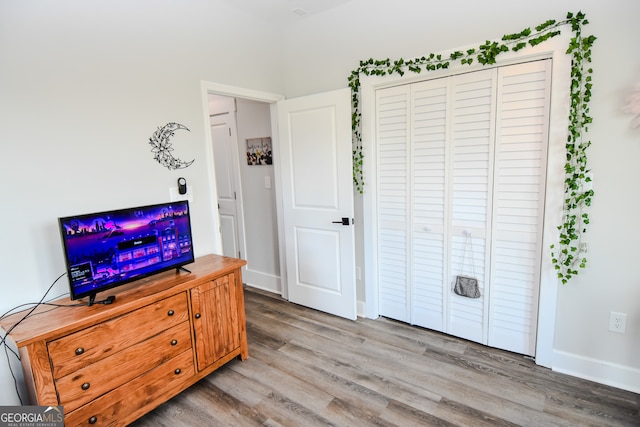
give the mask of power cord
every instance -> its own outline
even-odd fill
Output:
[[[52,298],[45,302],[46,297],[56,283],[67,274],[67,271],[56,278],[51,284],[45,293],[39,301],[35,303],[25,303],[14,307],[0,316],[0,321],[19,309],[29,306],[33,306],[23,317],[5,331],[5,335],[0,338],[0,346],[4,346],[5,354],[7,359],[9,370],[14,381],[16,392],[21,405],[23,405],[23,401],[19,391],[18,381],[13,371],[9,357],[9,350],[19,362],[21,360],[20,355],[6,343],[7,336],[21,323],[27,318],[40,306],[52,306],[52,310],[59,307],[78,307],[101,303],[107,305],[113,303],[115,296],[111,296],[104,300],[100,301],[92,301],[89,303],[63,304],[50,303],[49,301],[55,300],[69,293],[68,292]],[[48,311],[40,311],[43,313]]]
[[[39,302],[23,304],[17,306],[9,310],[0,317],[0,321],[16,310],[25,306],[33,305],[33,307],[19,320],[13,325],[6,330],[0,341],[0,346],[4,346],[6,356],[9,370],[14,381],[16,393],[21,405],[24,405],[23,400],[20,394],[17,379],[12,369],[8,351],[9,351],[15,355],[18,361],[21,360],[20,356],[5,342],[8,335],[22,322],[28,317],[41,305],[50,305],[56,307],[63,305],[49,303],[44,301],[46,297],[56,283],[68,273],[65,272],[59,276],[54,280],[40,300]],[[86,306],[86,304],[76,304],[74,305],[65,305],[63,306]]]

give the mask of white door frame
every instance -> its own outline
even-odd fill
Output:
[[[547,367],[553,367],[553,344],[554,340],[558,286],[557,274],[551,262],[551,244],[556,242],[558,238],[557,225],[561,223],[564,194],[564,180],[565,146],[568,124],[571,60],[565,52],[569,42],[569,35],[563,34],[542,45],[527,49],[525,53],[505,53],[496,66],[544,58],[552,58],[552,95],[551,99],[549,143],[543,238],[539,309],[535,360],[537,364]],[[365,183],[363,201],[365,303],[365,315],[369,318],[378,318],[378,286],[376,276],[377,252],[375,208],[377,204],[375,174],[377,160],[375,154],[375,89],[446,75],[483,69],[480,65],[473,66],[453,65],[450,69],[431,72],[426,76],[407,75],[403,77],[390,76],[382,77],[375,76],[361,77],[360,97],[363,150],[364,158],[363,168]],[[449,56],[444,51],[442,56]]]
[[[213,94],[257,101],[270,104],[273,151],[274,158],[278,158],[278,151],[279,143],[277,133],[277,116],[276,103],[286,98],[282,95],[206,81],[201,81],[203,119],[205,124],[205,139],[210,142],[212,137],[209,121],[208,104],[208,95]],[[209,179],[212,184],[212,212],[218,212],[217,205],[218,200],[212,144],[208,142],[206,146],[207,156],[207,166],[209,173]],[[282,211],[282,196],[280,186],[275,186],[278,235],[279,241],[284,243]],[[286,283],[286,275],[285,256],[282,243],[279,247],[279,255],[281,283]],[[222,245],[219,227],[216,227],[218,247],[215,249],[222,254]],[[274,162],[275,181],[279,182],[281,177],[278,163]],[[287,286],[282,286],[282,296],[287,299]]]

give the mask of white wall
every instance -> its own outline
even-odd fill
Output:
[[[65,270],[56,221],[58,216],[165,201],[178,176],[185,176],[194,192],[193,215],[194,244],[196,256],[217,251],[216,218],[212,200],[211,175],[207,165],[201,81],[205,80],[273,92],[282,92],[276,28],[239,14],[236,10],[210,1],[153,1],[33,0],[3,0],[0,5],[0,143],[3,155],[0,171],[0,223],[4,224],[0,249],[0,314],[21,303],[39,300],[53,280]],[[178,131],[172,141],[177,155],[184,160],[196,159],[188,169],[171,172],[154,161],[147,141],[156,128],[172,121],[186,125],[191,131]],[[3,355],[0,359],[0,406],[18,403]],[[50,295],[58,295],[68,290],[64,278]]]
[[[621,110],[632,86],[640,81],[640,58],[637,54],[637,42],[640,38],[640,26],[636,23],[640,12],[640,3],[636,0],[619,0],[608,2],[588,0],[520,2],[455,0],[437,3],[414,0],[398,0],[391,2],[376,0],[353,0],[345,5],[308,18],[285,29],[285,93],[289,97],[324,91],[346,86],[350,71],[357,68],[360,59],[410,58],[434,52],[452,51],[461,46],[475,45],[539,24],[549,19],[564,19],[568,11],[585,11],[590,22],[585,31],[598,37],[593,50],[594,85],[591,110],[594,121],[589,134],[593,144],[589,151],[596,195],[590,212],[591,222],[587,235],[589,267],[570,283],[559,287],[555,340],[554,369],[640,392],[640,270],[636,269],[640,228],[635,225],[640,209],[640,198],[636,197],[640,174],[637,162],[640,157],[640,130],[630,128],[631,117]],[[628,313],[627,333],[623,335],[607,331],[609,311]]]

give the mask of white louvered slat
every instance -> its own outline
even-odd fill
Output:
[[[408,154],[409,132],[408,127],[410,99],[408,86],[377,91],[376,97],[378,166],[377,167],[378,201],[377,215],[378,227],[378,269],[379,309],[380,315],[389,317],[406,322],[410,321],[409,309],[410,299],[408,285],[409,270],[407,229],[408,225]]]
[[[496,148],[496,184],[494,200],[493,231],[493,256],[491,268],[491,304],[489,312],[489,345],[523,354],[534,355],[535,350],[539,287],[539,278],[546,167],[548,110],[550,90],[550,60],[502,67],[499,72]]]

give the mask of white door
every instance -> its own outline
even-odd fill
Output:
[[[501,68],[498,75],[499,83],[497,115],[499,126],[496,132],[495,177],[491,277],[491,307],[489,313],[489,345],[495,347],[530,355],[535,353],[537,333],[542,238],[547,165],[547,154],[549,127],[549,109],[551,69],[551,61],[547,60]]]
[[[489,307],[489,289],[487,261],[491,258],[488,243],[491,237],[490,221],[492,213],[493,164],[495,113],[496,69],[489,69],[456,76],[450,79],[451,100],[448,113],[450,133],[448,142],[449,148],[447,163],[448,180],[447,191],[449,199],[448,213],[449,272],[446,277],[446,284],[449,288],[456,275],[470,275],[477,278],[481,296],[476,299],[460,296],[452,292],[446,292],[447,333],[481,343],[487,343],[487,314]]]
[[[278,102],[278,122],[281,175],[284,231],[286,251],[285,258],[288,295],[290,301],[349,319],[356,319],[355,260],[353,219],[353,202],[350,89],[336,91]]]
[[[235,131],[235,119],[232,113],[217,114],[210,118],[215,170],[221,233],[222,239],[223,255],[233,257],[242,257],[239,230],[243,224],[239,221],[238,196],[238,165]]]

